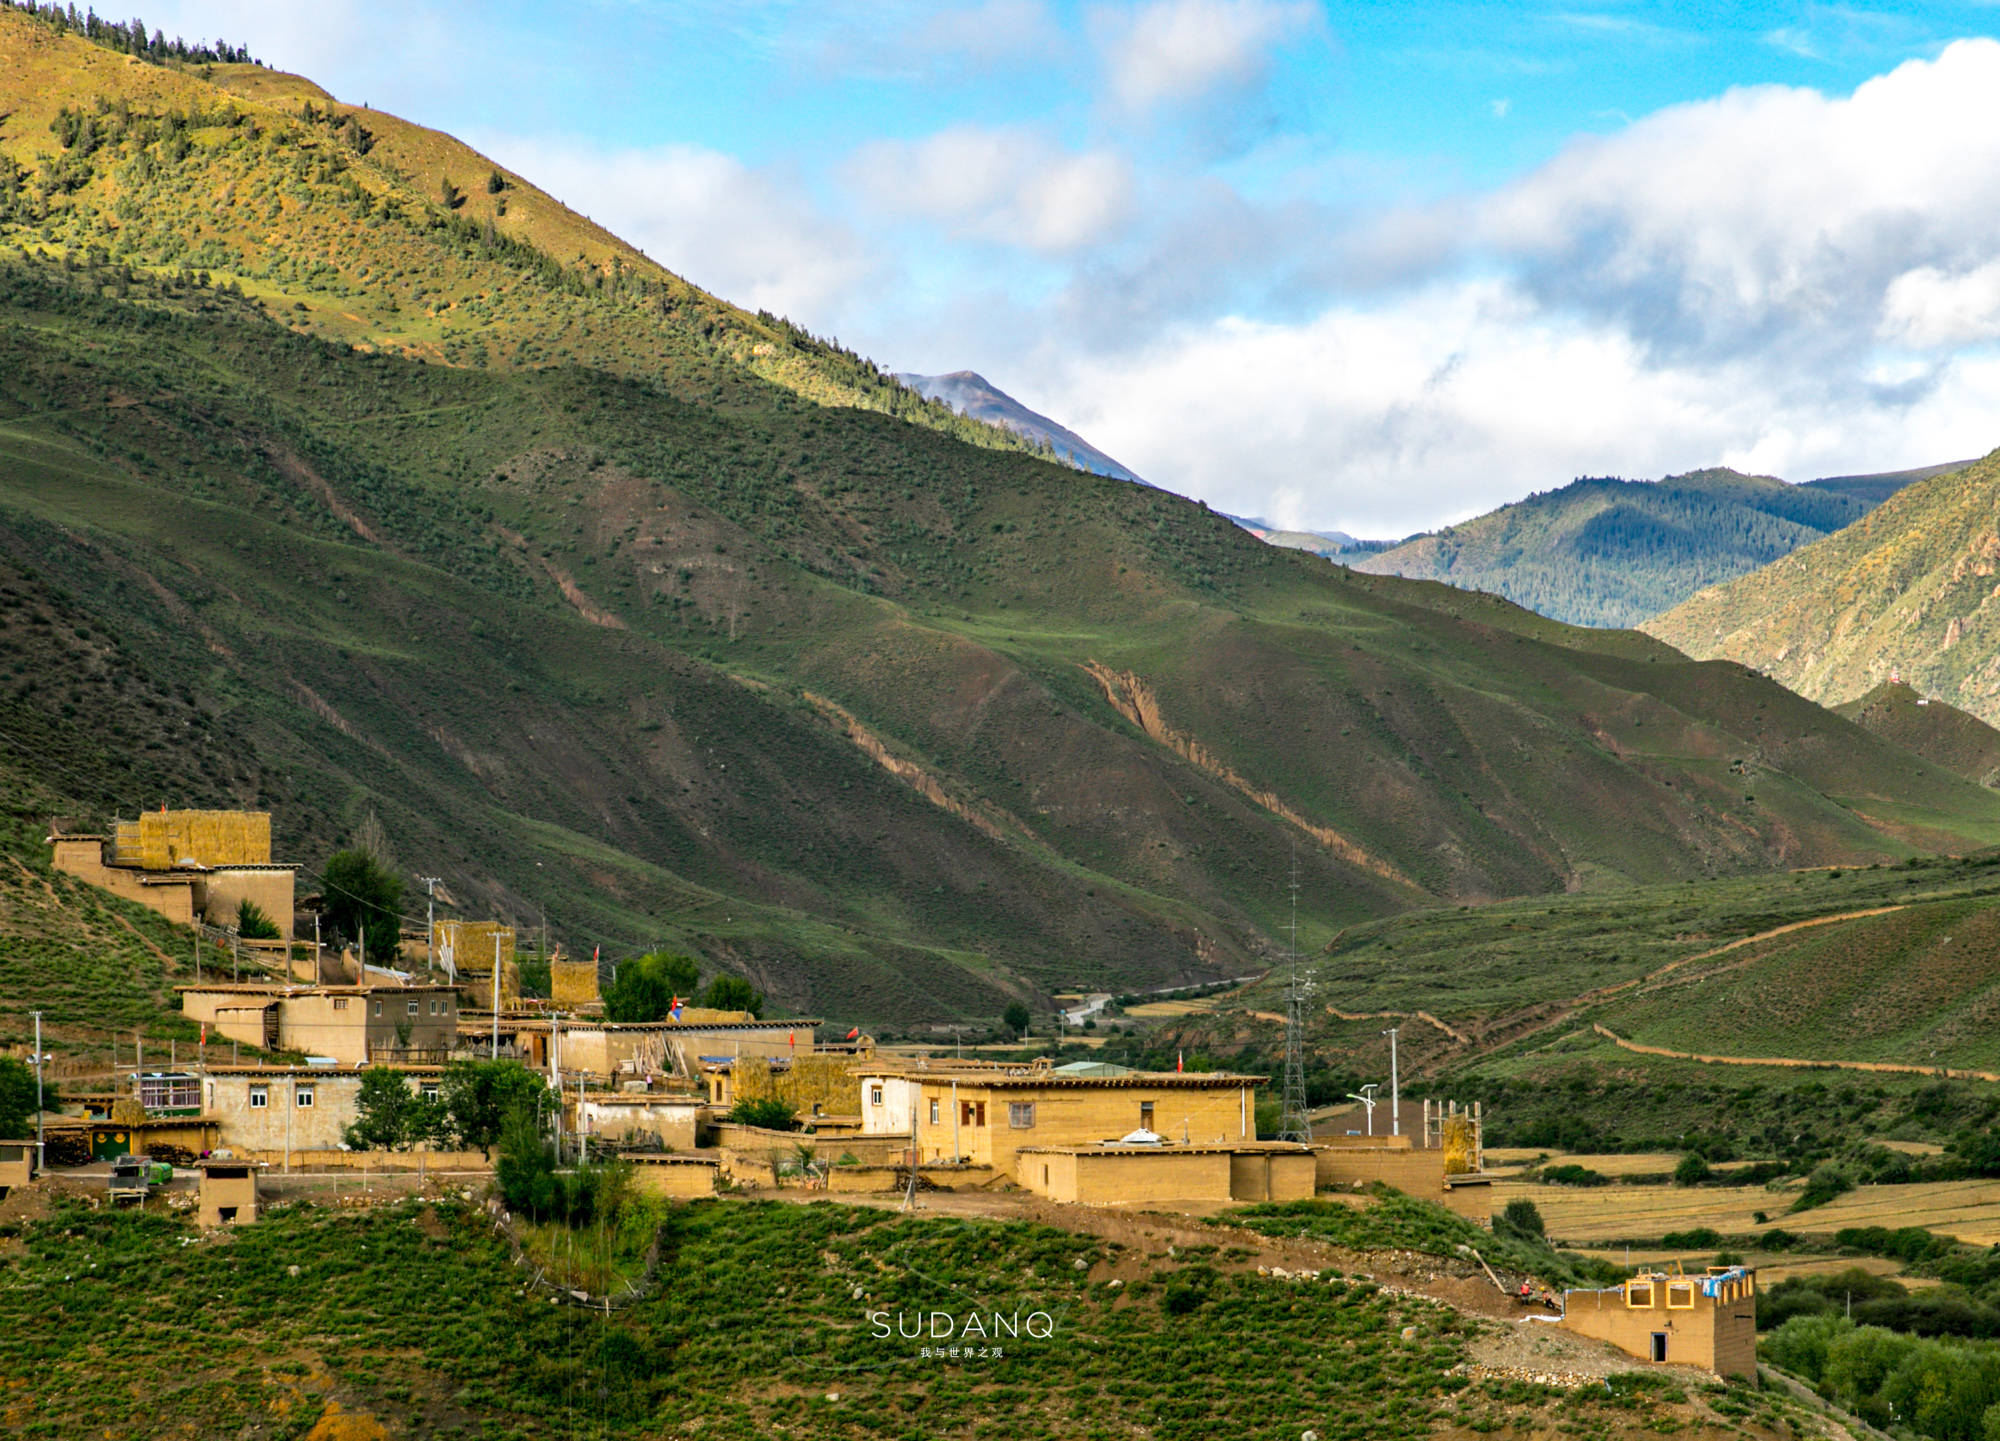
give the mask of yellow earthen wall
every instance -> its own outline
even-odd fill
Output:
[[[104,863],[101,844],[95,841],[59,840],[54,845],[52,863],[56,870],[74,875],[88,883],[145,906],[178,924],[191,926],[194,918],[193,877],[171,885],[143,885],[138,872],[110,867]]]
[[[825,1056],[807,1054],[798,1056],[788,1067],[775,1069],[769,1058],[750,1056],[738,1058],[732,1067],[731,1104],[776,1098],[791,1105],[800,1117],[810,1117],[817,1113],[852,1115],[858,1112],[859,1084],[850,1071],[853,1060],[847,1055]]]
[[[1667,1334],[1666,1364],[1696,1366],[1725,1375],[1755,1375],[1755,1297],[1747,1294],[1731,1301],[1712,1300],[1695,1293],[1692,1309],[1668,1308],[1664,1303],[1665,1282],[1655,1282],[1653,1306],[1627,1306],[1623,1288],[1600,1291],[1571,1291],[1566,1296],[1563,1328],[1606,1341],[1642,1361],[1651,1362],[1653,1333]]]
[[[491,975],[495,960],[495,936],[499,937],[499,958],[503,965],[515,961],[515,934],[513,928],[497,921],[435,920],[431,941],[432,952],[440,962],[448,955],[459,972],[475,975]],[[518,979],[514,987],[518,993]]]
[[[552,960],[550,964],[551,999],[556,1006],[566,1009],[576,1009],[601,1000],[598,965],[593,961],[574,961]]]
[[[23,1142],[0,1142],[0,1194],[4,1194],[9,1188],[28,1185],[31,1179],[34,1151],[32,1144]]]
[[[636,1161],[632,1163],[635,1188],[645,1194],[675,1197],[711,1195],[716,1189],[717,1166],[703,1163],[654,1163]]]
[[[211,926],[228,927],[236,924],[240,902],[247,899],[264,911],[277,927],[284,943],[293,940],[295,900],[294,873],[289,870],[224,870],[204,876],[204,917]]]
[[[117,823],[118,860],[135,862],[150,871],[171,870],[185,860],[209,867],[270,864],[271,858],[271,822],[268,812],[182,810],[143,813],[130,831],[127,822]],[[126,846],[136,841],[136,855],[128,855]]]
[[[1249,1085],[1211,1088],[1047,1086],[991,1087],[960,1076],[955,1098],[951,1079],[922,1079],[918,1121],[920,1152],[927,1161],[956,1156],[1011,1172],[1017,1150],[1027,1147],[1086,1145],[1119,1138],[1142,1126],[1145,1104],[1151,1102],[1154,1131],[1170,1140],[1206,1144],[1254,1139],[1254,1100]],[[1034,1125],[1020,1129],[1011,1125],[1009,1104],[1034,1104]],[[981,1102],[984,1106],[984,1124],[978,1120]],[[931,1119],[934,1102],[938,1121]]]

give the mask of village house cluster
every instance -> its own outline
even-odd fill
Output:
[[[1382,1182],[1483,1223],[1491,1216],[1491,1178],[1483,1171],[1480,1110],[1425,1102],[1421,1124],[1402,1134],[1344,1134],[1302,1143],[1258,1139],[1254,1103],[1267,1076],[1221,1072],[1146,1072],[1094,1061],[994,1061],[879,1048],[866,1035],[822,1042],[816,1017],[774,1019],[684,1006],[662,1021],[620,1024],[605,1019],[596,963],[549,958],[548,998],[524,996],[514,930],[501,922],[443,918],[404,937],[394,969],[321,946],[295,916],[296,867],[272,861],[268,814],[164,810],[100,833],[50,832],[55,867],[191,925],[226,931],[248,901],[280,934],[245,950],[236,934],[201,979],[177,988],[200,1041],[132,1057],[130,1091],[80,1097],[83,1114],[52,1121],[49,1133],[70,1158],[179,1157],[200,1167],[200,1219],[211,1226],[254,1222],[274,1176],[334,1170],[487,1167],[485,1154],[359,1151],[349,1145],[367,1075],[388,1068],[414,1093],[436,1099],[451,1061],[509,1058],[546,1075],[565,1134],[630,1161],[642,1189],[679,1197],[787,1181],[837,1192],[1011,1187],[1063,1205],[1203,1208],[1303,1198]],[[1652,1361],[1693,1362],[1734,1374],[1752,1352],[1742,1317],[1754,1315],[1754,1276],[1737,1270],[1704,1278],[1641,1277],[1614,1291],[1571,1293],[1560,1323]],[[744,1124],[742,1102],[781,1102],[807,1134]],[[0,1189],[29,1183],[34,1147],[0,1142]]]

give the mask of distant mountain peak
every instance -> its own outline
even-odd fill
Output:
[[[1024,437],[1046,443],[1063,459],[1094,473],[1144,484],[1143,478],[1056,421],[1025,406],[973,370],[965,369],[936,375],[897,373],[896,379],[925,398],[948,405],[961,414]]]

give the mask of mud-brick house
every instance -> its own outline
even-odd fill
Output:
[[[236,925],[241,904],[249,900],[275,925],[284,944],[293,940],[296,864],[272,861],[270,814],[261,812],[165,810],[145,813],[135,820],[114,822],[111,832],[72,831],[55,824],[48,835],[54,868],[146,906],[182,925],[191,925],[198,919],[218,928]]]
[[[1566,1329],[1609,1342],[1644,1362],[1696,1366],[1723,1376],[1754,1377],[1756,1370],[1756,1290],[1754,1270],[1738,1267],[1712,1267],[1702,1275],[1671,1275],[1655,1271],[1641,1272],[1615,1288],[1566,1291],[1561,1325]]]

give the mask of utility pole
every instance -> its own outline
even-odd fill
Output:
[[[434,980],[435,948],[435,887],[440,878],[433,876],[424,876],[417,878],[425,885],[427,896],[426,969],[427,980]]]
[[[1392,1083],[1392,1135],[1400,1136],[1400,1110],[1398,1056],[1397,1047],[1399,1028],[1390,1028],[1381,1033],[1389,1037],[1391,1045]]]
[[[490,989],[490,1000],[492,1012],[492,1027],[491,1058],[497,1061],[498,1055],[501,967],[500,953],[501,949],[501,937],[497,928],[494,935],[494,964]]]
[[[43,1115],[43,1054],[41,1032],[41,1012],[36,1010],[33,1014],[35,1025],[35,1058],[37,1101],[36,1130],[36,1144],[37,1148],[36,1169],[38,1176],[45,1171],[45,1150]]]
[[[229,929],[232,963],[232,983],[240,983],[240,948],[238,944],[239,936],[237,930],[233,927]]]
[[[1373,1112],[1377,1103],[1376,1096],[1379,1087],[1375,1082],[1362,1085],[1360,1093],[1349,1093],[1347,1098],[1361,1103],[1365,1108],[1366,1121],[1365,1134],[1371,1138],[1373,1134]]]
[[[1290,907],[1288,956],[1290,975],[1287,997],[1286,1048],[1279,1139],[1304,1144],[1312,1141],[1312,1125],[1307,1105],[1303,1060],[1306,994],[1309,984],[1302,981],[1299,970],[1297,901],[1299,888],[1296,853],[1293,854],[1289,881]]]
[[[314,938],[314,981],[316,986],[324,986],[321,933],[320,925],[321,915],[316,910],[313,916]]]

